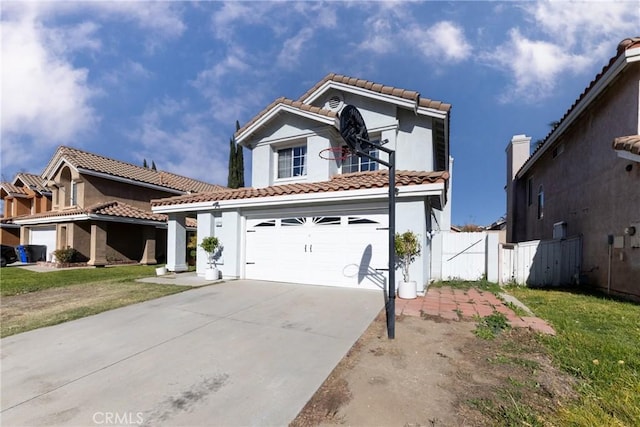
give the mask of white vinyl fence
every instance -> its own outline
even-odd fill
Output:
[[[443,280],[457,279],[468,280],[477,280],[485,277],[490,281],[497,282],[499,278],[498,273],[498,234],[490,232],[471,232],[455,233],[443,233],[443,247],[441,276]]]
[[[539,240],[524,242],[512,245],[501,245],[500,254],[500,270],[499,275],[502,283],[514,282],[521,285],[540,286],[557,286],[575,283],[578,279],[581,267],[581,241],[579,237],[567,239],[543,241]]]

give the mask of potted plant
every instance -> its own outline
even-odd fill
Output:
[[[205,280],[217,280],[219,277],[219,273],[215,263],[215,260],[218,254],[220,247],[220,243],[218,238],[213,236],[209,236],[204,238],[200,244],[200,247],[207,253],[208,257],[208,267],[205,271]]]
[[[421,254],[421,246],[417,235],[411,231],[407,231],[401,234],[396,233],[395,238],[395,250],[398,262],[402,270],[403,280],[398,282],[398,297],[405,299],[414,299],[417,295],[417,285],[415,281],[411,281],[409,275],[409,265],[414,262],[416,257]]]

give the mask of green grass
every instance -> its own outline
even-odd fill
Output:
[[[473,281],[463,280],[449,280],[447,281],[437,281],[431,284],[430,283],[430,287],[438,288],[445,287],[450,287],[456,289],[468,290],[472,288],[490,292],[497,294],[502,292],[502,288],[498,284],[494,282],[490,282],[486,280]]]
[[[506,316],[502,313],[495,311],[492,314],[484,317],[477,317],[478,324],[474,332],[475,335],[483,339],[493,339],[502,332],[511,328]]]
[[[176,285],[163,285],[133,282],[126,282],[112,281],[103,283],[78,284],[73,286],[74,293],[69,296],[69,300],[65,302],[56,302],[47,306],[38,305],[15,316],[11,315],[4,319],[0,325],[0,334],[1,338],[35,329],[85,317],[113,309],[185,291],[190,288]],[[2,310],[6,312],[12,309],[7,307]]]
[[[563,406],[558,415],[557,425],[597,426],[631,426],[640,425],[640,305],[629,302],[622,302],[604,297],[553,290],[545,290],[522,288],[512,288],[509,292],[528,306],[537,315],[549,321],[557,332],[557,337],[539,336],[558,365],[578,379],[579,401]]]
[[[155,267],[134,265],[103,268],[53,270],[49,272],[39,273],[20,268],[3,268],[0,274],[2,300],[0,301],[2,321],[0,325],[0,336],[5,337],[11,335],[84,317],[120,307],[184,291],[190,288],[176,285],[164,285],[134,282],[136,278],[155,276]]]
[[[0,295],[7,296],[39,291],[45,289],[106,280],[132,281],[138,278],[155,276],[155,266],[130,265],[104,268],[60,269],[54,269],[50,272],[40,273],[14,267],[0,269]]]

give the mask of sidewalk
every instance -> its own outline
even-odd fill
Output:
[[[408,316],[422,316],[420,315],[437,316],[452,321],[471,320],[476,316],[484,317],[490,315],[495,311],[505,314],[512,327],[525,327],[544,334],[555,335],[553,328],[544,320],[534,316],[519,316],[492,293],[475,289],[464,290],[444,287],[440,288],[429,288],[425,296],[410,300],[396,298],[396,314]],[[521,306],[526,311],[531,311],[518,301],[516,305]],[[510,301],[514,298],[509,296]]]

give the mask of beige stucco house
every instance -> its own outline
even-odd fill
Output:
[[[51,191],[44,187],[42,179],[38,175],[27,173],[18,173],[11,182],[0,182],[0,196],[4,205],[3,214],[0,220],[0,243],[12,246],[17,246],[20,242],[20,226],[14,223],[13,219],[20,216],[40,213],[45,212],[51,209]]]
[[[70,247],[76,249],[89,265],[102,265],[125,262],[139,262],[145,264],[154,264],[165,259],[167,216],[151,213],[150,200],[160,198],[202,192],[221,191],[225,188],[182,176],[139,166],[62,145],[57,150],[40,176],[44,186],[51,191],[51,210],[44,212],[20,216],[13,219],[13,223],[20,226],[20,244],[45,245],[49,260],[53,250]],[[195,228],[195,220],[187,225]]]
[[[516,134],[507,148],[507,240],[512,243],[539,239],[547,240],[578,236],[582,237],[582,265],[579,277],[580,284],[589,284],[616,294],[640,300],[640,37],[625,39],[620,43],[616,54],[578,98],[546,138],[530,155],[530,138]]]

